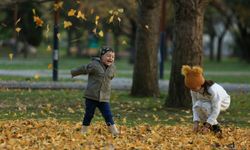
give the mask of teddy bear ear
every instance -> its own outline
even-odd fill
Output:
[[[203,69],[199,66],[194,66],[192,70],[194,70],[192,71],[200,74],[204,73],[203,72]]]
[[[183,65],[181,70],[181,74],[185,76],[191,71],[191,67],[187,65]]]

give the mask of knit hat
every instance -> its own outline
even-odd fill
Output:
[[[112,48],[108,47],[102,47],[100,50],[100,57],[104,55],[105,53],[110,52],[108,51],[114,52],[114,50]]]
[[[191,89],[197,88],[198,87],[204,84],[205,80],[203,76],[203,69],[201,67],[197,66],[195,66],[191,67],[187,65],[183,65],[181,71],[182,75],[186,76],[185,77],[185,83],[186,87],[190,88]]]

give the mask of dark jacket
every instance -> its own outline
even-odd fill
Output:
[[[115,74],[116,69],[114,64],[110,65],[112,66],[106,67],[100,60],[100,58],[93,58],[91,63],[87,64],[75,69],[71,70],[71,73],[72,77],[77,76],[83,74],[88,74],[88,82],[87,87],[85,93],[85,98],[86,98],[102,102],[109,102],[110,98],[111,90],[111,81],[113,78]]]

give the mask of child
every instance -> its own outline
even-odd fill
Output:
[[[118,135],[119,133],[117,129],[113,120],[110,106],[109,101],[110,101],[111,87],[111,81],[113,78],[115,74],[115,70],[116,70],[114,63],[115,55],[114,50],[108,47],[102,47],[101,50],[100,54],[100,58],[96,57],[91,60],[93,61],[86,65],[84,65],[78,68],[71,70],[71,74],[73,78],[74,77],[83,74],[88,74],[88,82],[84,97],[86,98],[85,105],[86,108],[84,118],[82,123],[82,127],[81,132],[83,133],[87,133],[87,129],[94,115],[96,107],[98,107],[103,116],[108,127],[110,131],[113,135]]]
[[[222,131],[219,126],[217,121],[217,117],[219,116],[220,111],[224,111],[225,110],[229,107],[230,103],[230,97],[227,93],[222,86],[209,80],[205,80],[203,76],[203,70],[201,67],[197,66],[191,67],[187,65],[183,65],[181,71],[185,78],[185,86],[189,88],[191,93],[192,101],[192,105],[193,117],[194,125],[193,129],[195,133],[199,131],[199,122],[203,122],[203,128],[202,126],[201,130],[204,134],[210,130],[214,132],[218,137],[222,137]]]

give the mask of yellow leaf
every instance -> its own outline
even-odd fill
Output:
[[[68,112],[72,113],[76,113],[75,112],[71,107],[68,107],[67,111],[68,109]]]
[[[18,28],[17,26],[16,31],[18,34],[21,30],[21,28],[19,27]]]
[[[39,16],[35,16],[33,17],[35,24],[36,22],[36,25],[41,27],[43,25],[43,21]]]
[[[125,9],[121,8],[117,10],[119,11],[117,12],[123,13],[125,11],[123,10]]]
[[[39,74],[35,74],[34,77],[37,81],[38,80],[40,79],[40,75]]]
[[[36,12],[34,8],[33,7],[32,11],[35,16],[36,14]]]
[[[68,28],[68,27],[72,26],[72,23],[69,21],[64,21],[64,28]]]
[[[50,64],[52,63],[48,64],[48,69],[52,69],[52,64]]]
[[[95,20],[99,20],[101,18],[97,15],[95,18]]]
[[[62,8],[63,4],[62,0],[61,2],[54,4],[54,10],[57,11],[57,10]]]
[[[15,26],[16,25],[20,22],[21,18],[20,18],[15,22]]]
[[[119,17],[118,16],[118,21],[121,22],[121,18]]]
[[[60,41],[61,34],[59,33],[58,32],[57,37]]]
[[[12,62],[13,58],[13,53],[9,53],[9,58]]]
[[[86,18],[84,14],[85,13],[83,13],[80,11],[78,11],[77,18],[82,18],[80,19],[86,20]]]
[[[109,20],[109,23],[113,22],[114,16],[115,15],[112,15]]]
[[[51,52],[52,48],[51,49],[51,45],[48,45],[47,50],[49,52]]]
[[[103,31],[102,30],[97,34],[101,37],[105,36],[104,35]]]
[[[112,14],[113,14],[113,10],[109,10],[109,13]]]
[[[95,21],[96,26],[98,23],[98,21],[100,17],[98,16],[96,16]]]
[[[70,10],[68,13],[68,16],[74,16],[76,11],[77,10],[71,9]]]
[[[127,43],[124,39],[122,42],[123,45],[127,45]]]

